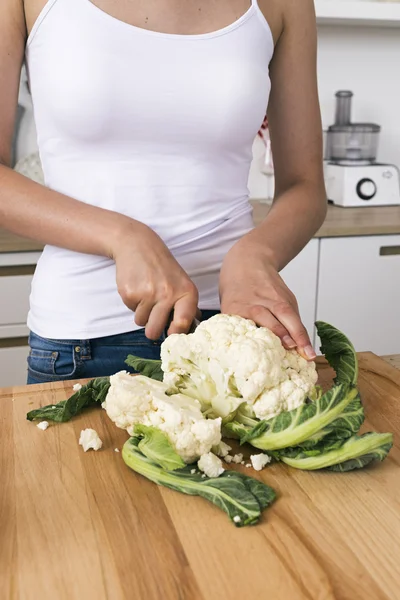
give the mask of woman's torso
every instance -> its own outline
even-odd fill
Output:
[[[233,1],[227,14],[217,10],[207,27],[207,21],[186,28],[179,11],[170,11],[164,22],[154,11],[156,2],[137,2],[132,14],[117,12],[117,3],[111,2],[96,6],[88,0],[49,0],[35,21],[27,45],[26,55],[41,158],[47,186],[82,201],[122,213],[145,223],[158,233],[199,288],[201,308],[218,308],[218,274],[224,256],[231,246],[252,227],[247,185],[252,153],[252,143],[265,114],[270,88],[268,68],[273,51],[273,40],[270,29],[256,2]],[[43,337],[60,338],[92,338],[133,330],[133,316],[119,297],[115,282],[115,265],[107,258],[79,254],[51,246],[46,246],[34,277],[28,323],[31,329]],[[208,4],[191,2],[189,12]],[[192,15],[187,22],[198,22]]]

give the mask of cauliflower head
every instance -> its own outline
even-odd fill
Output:
[[[124,370],[110,377],[110,387],[103,407],[112,421],[119,427],[127,430],[130,435],[134,435],[135,424],[139,424],[155,427],[164,432],[175,449],[185,462],[189,464],[195,461],[221,442],[221,418],[206,419],[201,411],[199,402],[182,394],[166,395],[168,386],[164,383],[153,380],[143,376],[131,376]]]
[[[308,395],[313,392],[317,380],[316,363],[307,361],[294,350],[286,350],[277,336],[267,328],[257,327],[253,321],[236,316],[219,314],[201,323],[193,334],[174,334],[165,339],[161,347],[162,368],[164,372],[164,382],[172,392],[180,392],[200,401],[203,412],[230,420],[241,404],[246,403],[246,408],[259,419],[269,419],[284,411],[291,410],[304,403]]]

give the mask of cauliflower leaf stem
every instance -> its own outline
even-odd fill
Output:
[[[122,451],[122,457],[124,461],[131,469],[157,484],[189,495],[202,497],[227,513],[234,524],[238,527],[256,524],[259,520],[263,510],[269,506],[275,499],[276,495],[273,489],[259,481],[233,471],[226,472],[217,478],[203,478],[200,472],[192,473],[193,465],[189,465],[184,468],[173,471],[168,471],[163,469],[148,457],[143,455],[139,447],[141,440],[137,437],[131,437],[124,445]]]
[[[345,472],[364,467],[375,460],[381,461],[385,459],[391,448],[393,443],[393,435],[389,433],[381,434],[369,432],[359,436],[353,436],[345,441],[341,440],[331,443],[323,443],[310,450],[299,448],[294,448],[282,451],[278,453],[278,459],[292,467],[304,470],[308,470],[327,469],[335,471]]]
[[[345,409],[358,395],[357,390],[341,384],[329,390],[316,403],[305,404],[292,411],[281,413],[272,419],[259,423],[252,429],[245,426],[232,428],[230,424],[226,424],[226,429],[231,430],[235,433],[239,433],[241,443],[250,442],[253,446],[262,450],[276,450],[299,445],[338,418]]]
[[[146,426],[141,424],[136,424],[134,430],[136,436],[143,436],[138,445],[138,449],[149,459],[156,463],[165,470],[172,471],[186,466],[186,464],[182,458],[176,452],[165,434],[155,427]]]

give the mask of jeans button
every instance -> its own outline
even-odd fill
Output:
[[[78,353],[81,351],[81,347],[80,346],[76,346],[75,348],[75,352]]]

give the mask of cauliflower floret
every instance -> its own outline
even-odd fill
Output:
[[[156,381],[143,376],[131,376],[125,370],[110,377],[110,387],[103,407],[113,422],[119,427],[127,430],[130,435],[134,435],[135,424],[139,424],[156,427],[165,433],[179,455],[189,464],[210,451],[212,447],[218,445],[221,441],[221,419],[205,419],[200,409],[200,405],[198,401],[180,394],[166,395],[168,387],[165,383]]]
[[[226,418],[235,413],[240,405],[245,402],[253,408],[255,415],[259,418],[269,418],[287,410],[295,408],[304,402],[313,389],[317,381],[316,363],[307,361],[294,350],[286,351],[279,338],[267,328],[257,327],[253,321],[239,317],[219,314],[201,323],[192,335],[175,334],[168,337],[161,346],[162,368],[164,372],[164,382],[174,391],[183,393],[199,400],[203,411]]]
[[[200,457],[198,464],[198,468],[208,477],[218,477],[226,470],[223,468],[222,461],[216,455],[211,452],[208,452]]]
[[[267,464],[271,462],[271,457],[266,454],[258,454],[256,455],[251,455],[250,457],[251,463],[253,467],[256,471],[261,471]]]
[[[232,449],[229,445],[222,441],[218,445],[213,447],[212,449],[213,453],[220,457],[225,458],[229,453]]]
[[[90,449],[97,451],[102,447],[102,442],[97,432],[93,429],[88,428],[81,431],[79,440],[79,444],[82,445],[84,451],[86,452]]]

